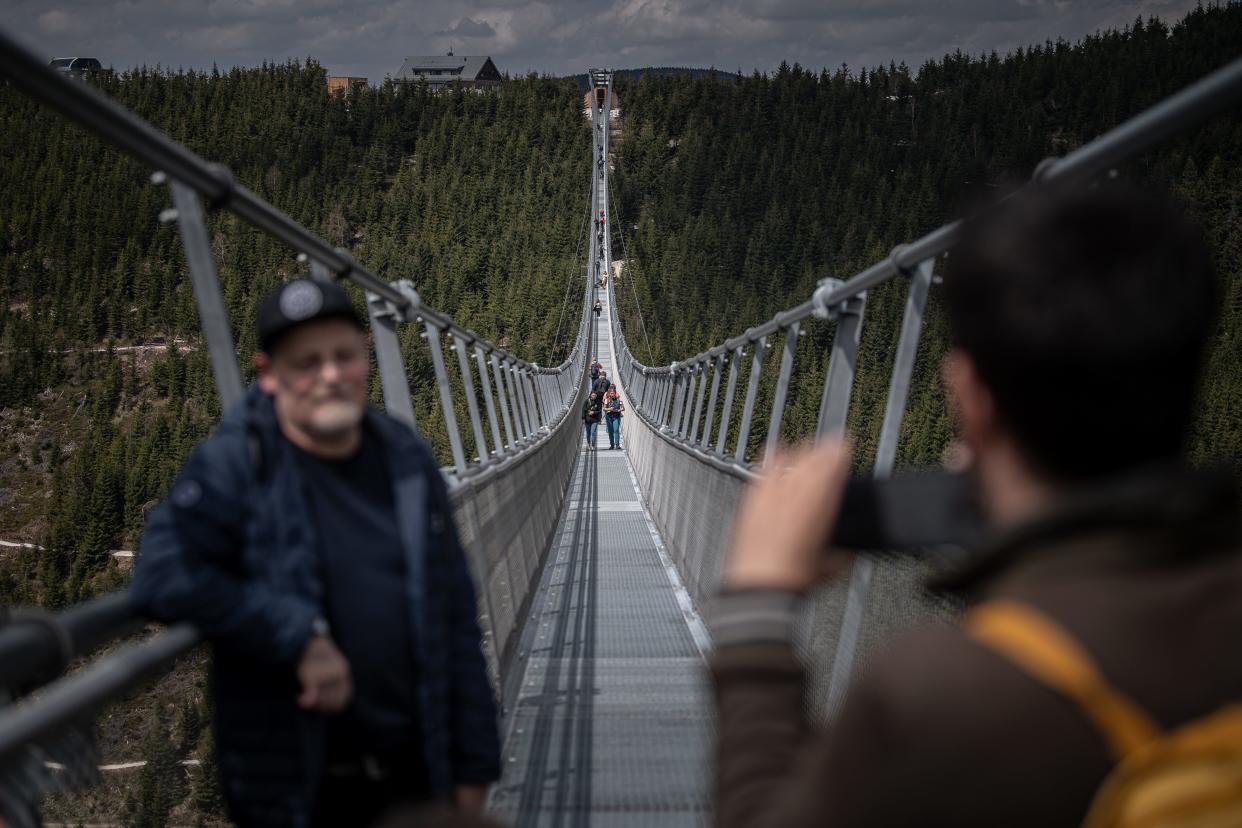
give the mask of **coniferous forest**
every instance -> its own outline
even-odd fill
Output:
[[[1174,24],[1136,19],[1132,27],[1071,42],[1044,43],[1006,55],[949,55],[916,69],[901,66],[813,71],[795,65],[728,83],[663,75],[618,83],[626,132],[618,150],[614,194],[628,271],[618,287],[626,337],[637,358],[652,366],[689,357],[810,298],[818,279],[851,276],[913,239],[1023,183],[1043,158],[1063,155],[1237,57],[1242,35],[1242,5],[1200,9]],[[1117,171],[1180,200],[1206,228],[1220,282],[1221,314],[1206,375],[1191,455],[1198,460],[1222,459],[1242,467],[1242,120],[1235,111],[1194,129]],[[869,292],[849,426],[859,442],[858,463],[868,463],[878,434],[908,281],[900,278]],[[936,371],[945,336],[933,289],[899,449],[899,464],[937,461],[951,434]],[[782,435],[793,439],[814,432],[833,328],[815,322],[798,343]],[[776,370],[765,374],[750,442],[752,456],[764,439]]]
[[[1038,44],[1006,55],[949,55],[919,67],[809,69],[784,65],[774,75],[617,75],[622,116],[614,153],[615,256],[626,261],[618,287],[626,336],[637,357],[651,365],[689,356],[808,298],[819,278],[849,276],[992,194],[1014,188],[1041,159],[1071,150],[1237,56],[1242,37],[1242,5],[1200,8],[1177,23],[1145,20],[1079,41]],[[0,440],[0,538],[41,548],[0,547],[0,602],[61,607],[123,584],[127,576],[108,550],[134,548],[144,508],[162,496],[185,455],[220,416],[178,236],[156,218],[170,201],[140,165],[5,85],[0,90]],[[579,313],[580,250],[590,172],[589,136],[576,81],[532,76],[505,80],[498,94],[431,94],[423,87],[385,84],[344,99],[327,96],[323,68],[311,61],[218,72],[142,70],[96,75],[89,81],[207,159],[228,165],[242,183],[387,279],[410,278],[426,302],[530,361],[548,365],[563,359]],[[1242,462],[1242,119],[1234,112],[1184,134],[1118,172],[1180,199],[1205,227],[1218,268],[1221,313],[1207,367],[1191,455]],[[149,759],[143,771],[121,774],[93,793],[52,803],[55,818],[149,826],[220,818],[219,792],[211,773],[210,702],[202,687],[199,656],[99,726],[107,759]],[[291,252],[224,213],[211,214],[209,232],[241,354],[256,348],[250,321],[255,301],[273,285],[304,270]],[[875,448],[906,286],[900,279],[870,292],[851,414],[861,464]],[[935,370],[945,331],[933,290],[897,461],[908,464],[934,462],[950,436]],[[784,431],[791,439],[814,430],[832,328],[817,322],[799,342]],[[402,334],[420,424],[444,457],[447,453],[421,332],[407,325]],[[752,431],[752,450],[766,431],[761,415]],[[187,771],[178,763],[191,756],[205,761]]]

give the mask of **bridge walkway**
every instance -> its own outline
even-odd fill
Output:
[[[600,425],[596,451],[580,448],[565,505],[521,641],[524,666],[514,671],[521,684],[508,712],[504,775],[491,796],[490,813],[521,828],[540,826],[694,826],[706,824],[710,760],[711,706],[706,690],[703,655],[707,639],[645,509],[626,452],[608,450],[605,429]],[[605,308],[595,332],[594,353],[614,378],[607,296],[600,292]]]

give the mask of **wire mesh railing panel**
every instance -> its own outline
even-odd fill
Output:
[[[925,458],[938,452],[925,435],[948,439],[941,397],[934,387],[934,362],[941,355],[919,346],[938,260],[951,249],[960,234],[961,222],[951,222],[907,245],[847,280],[824,279],[806,301],[704,352],[666,367],[642,365],[630,350],[616,312],[616,298],[610,303],[615,352],[623,381],[628,384],[640,427],[630,429],[627,447],[652,515],[694,601],[702,607],[718,585],[730,521],[746,482],[761,472],[759,465],[783,442],[842,431],[848,425],[861,437],[856,463],[878,478],[889,477],[899,458]],[[916,557],[858,557],[848,578],[820,590],[809,604],[798,647],[810,665],[809,714],[829,717],[839,707],[855,664],[896,632],[926,618],[952,619],[955,607],[928,597],[921,587],[930,564]],[[1082,184],[1178,132],[1221,111],[1242,96],[1242,60],[1236,61],[1062,158],[1046,160],[1036,168],[1031,186]],[[906,414],[913,404],[922,420],[935,420],[936,428],[921,428],[923,442],[915,447],[900,438],[911,431]],[[867,319],[878,319],[888,335],[868,335]],[[859,374],[869,377],[863,397],[853,397]],[[887,392],[879,397],[877,375],[888,375]],[[718,418],[720,434],[712,439],[710,423]],[[725,374],[723,399],[716,403]]]
[[[524,455],[494,474],[484,475],[454,489],[452,496],[457,522],[479,592],[480,621],[493,678],[500,683],[503,666],[508,663],[543,555],[558,520],[577,449],[577,420],[567,416],[557,426],[541,450]]]

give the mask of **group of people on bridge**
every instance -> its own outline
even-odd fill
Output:
[[[621,420],[626,408],[615,383],[611,381],[597,357],[590,367],[591,386],[589,395],[583,404],[581,412],[587,446],[592,450],[597,449],[597,430],[601,420],[605,421],[610,450],[621,449]],[[597,301],[595,308],[596,315],[599,315],[600,305]]]

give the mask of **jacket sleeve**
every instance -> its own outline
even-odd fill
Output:
[[[199,446],[184,466],[168,497],[153,510],[140,542],[130,593],[138,612],[165,623],[190,622],[205,636],[262,661],[293,664],[298,660],[321,609],[303,597],[278,590],[261,579],[246,576],[242,562],[250,471],[247,450],[232,445],[233,436],[216,437]]]
[[[501,770],[498,712],[483,653],[475,591],[464,551],[458,538],[443,477],[433,463],[428,463],[427,473],[432,483],[432,504],[444,514],[448,587],[448,631],[451,673],[450,707],[451,759],[454,785],[484,785],[499,779]]]

